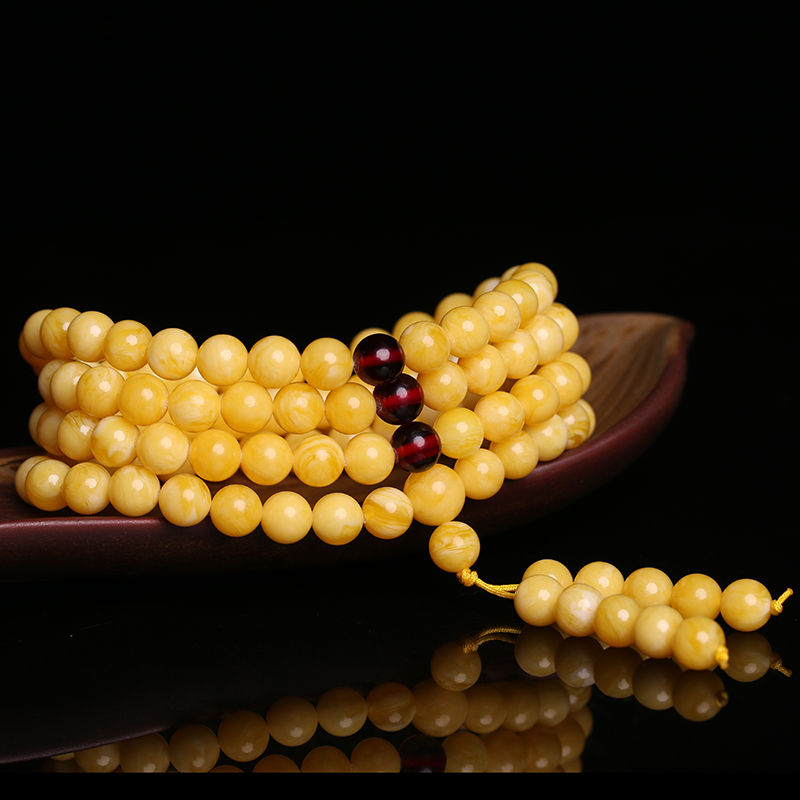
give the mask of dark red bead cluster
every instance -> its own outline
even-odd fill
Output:
[[[355,374],[362,380],[375,387],[373,395],[376,403],[376,415],[387,423],[400,426],[395,432],[392,441],[398,465],[409,472],[425,471],[437,462],[441,453],[441,445],[438,435],[430,425],[415,421],[424,406],[424,396],[422,388],[416,379],[403,372],[404,354],[399,342],[388,334],[376,333],[363,338],[354,350],[353,358]]]

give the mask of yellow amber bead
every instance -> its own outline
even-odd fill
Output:
[[[150,340],[147,346],[147,362],[154,373],[165,380],[180,380],[190,375],[195,368],[198,350],[197,343],[191,335],[182,329],[174,328],[169,328],[156,333]]]
[[[89,462],[73,465],[65,477],[62,492],[68,507],[77,513],[88,515],[96,514],[104,510],[109,505],[109,496],[110,476],[106,469],[100,465]]]
[[[218,418],[220,411],[220,398],[216,389],[209,384],[202,381],[189,380],[175,386],[169,396],[168,405],[168,411],[173,423],[186,432],[195,433],[210,429]]]
[[[560,399],[556,387],[548,380],[540,375],[534,374],[518,380],[511,388],[510,392],[519,400],[523,407],[526,425],[535,425],[551,419],[558,410]]]
[[[241,464],[242,452],[238,441],[233,435],[226,431],[218,429],[211,429],[200,433],[191,440],[189,451],[189,461],[195,473],[204,480],[215,482],[222,482],[233,476],[238,470]]]
[[[266,718],[267,724],[271,737],[284,746],[299,746],[309,741],[316,731],[318,724],[318,717],[314,706],[308,701],[302,698],[290,696],[281,699],[272,704],[267,713]]]
[[[461,642],[451,641],[439,646],[431,658],[430,667],[431,675],[438,685],[451,691],[463,691],[469,689],[479,680],[482,670],[482,663],[480,655],[472,649],[465,649]]]
[[[483,443],[484,437],[484,430],[482,422],[475,412],[466,408],[459,407],[443,411],[436,419],[433,426],[440,438],[442,455],[456,459],[466,457],[477,451]]]
[[[63,509],[67,504],[62,493],[63,484],[70,467],[56,459],[46,458],[30,466],[25,480],[24,491],[29,503],[39,509],[45,511],[57,511]]]
[[[559,409],[575,405],[584,392],[583,382],[577,369],[566,361],[554,360],[538,368],[537,374],[547,379],[555,386],[559,396]]]
[[[359,731],[367,721],[367,704],[363,696],[353,689],[341,687],[328,690],[319,699],[316,704],[319,726],[328,733],[334,736],[341,737],[353,735]]]
[[[169,391],[164,381],[150,373],[141,372],[130,376],[125,380],[118,397],[119,413],[128,420],[138,426],[146,426],[151,425],[162,420],[167,411],[168,405]]]
[[[53,310],[43,318],[39,332],[40,339],[44,348],[52,357],[60,359],[71,359],[73,354],[68,345],[68,330],[72,320],[78,316],[80,312],[73,308],[63,307]]]
[[[551,576],[556,580],[565,588],[574,582],[572,575],[565,565],[558,561],[551,559],[540,559],[529,566],[525,571],[523,575],[523,580],[532,575],[542,574]]]
[[[508,392],[496,391],[482,398],[476,403],[474,411],[483,424],[485,438],[491,442],[501,441],[516,435],[522,430],[525,423],[525,412],[522,404],[517,397]]]
[[[539,363],[543,365],[557,359],[564,350],[564,336],[561,328],[556,321],[540,313],[524,326],[524,330],[531,334],[537,344],[539,352]]]
[[[63,410],[53,406],[46,409],[38,418],[36,433],[36,442],[51,455],[60,456],[64,454],[58,443],[58,432],[63,421],[67,415]]]
[[[267,748],[269,740],[269,731],[265,718],[254,711],[242,710],[228,715],[223,719],[219,726],[217,737],[221,750],[231,759],[238,762],[248,762],[259,758]]]
[[[527,425],[524,429],[532,438],[538,449],[540,461],[550,461],[560,456],[565,450],[569,442],[569,430],[561,417],[556,414],[547,421],[532,425]]]
[[[296,346],[289,340],[280,336],[268,336],[258,341],[250,350],[248,357],[248,368],[254,380],[264,387],[279,389],[296,380],[300,367],[300,354]]]
[[[446,572],[458,573],[469,568],[477,561],[480,550],[480,542],[477,534],[472,527],[462,522],[450,521],[436,527],[429,539],[429,553],[434,564]]]
[[[104,355],[109,364],[116,369],[124,371],[135,371],[143,368],[147,363],[147,349],[152,337],[150,330],[139,322],[132,320],[123,320],[113,324],[107,333],[104,342]]]
[[[286,756],[274,754],[263,758],[253,767],[253,773],[299,773],[300,770],[296,763]]]
[[[240,433],[255,433],[264,429],[271,419],[273,410],[273,400],[268,390],[263,386],[253,381],[244,380],[233,384],[226,389],[221,398],[220,405],[220,412],[224,421],[231,429]]]
[[[57,444],[63,454],[74,461],[87,461],[93,458],[91,439],[93,430],[99,420],[78,409],[67,414],[59,424],[57,435]]]
[[[307,383],[321,391],[330,391],[342,385],[349,380],[353,372],[353,361],[351,352],[348,346],[339,340],[328,338],[320,338],[310,343],[303,351],[300,362],[300,369]]]
[[[169,755],[171,763],[179,773],[206,773],[211,771],[218,761],[220,749],[216,735],[207,726],[196,724],[182,726],[172,736],[169,743]]]
[[[364,518],[362,509],[358,502],[351,496],[343,493],[333,492],[324,496],[317,501],[313,508],[312,527],[316,535],[327,544],[338,546],[348,544],[358,536],[363,526]]]
[[[438,369],[448,360],[450,353],[450,347],[449,340],[443,328],[432,321],[423,320],[414,322],[403,329],[398,339],[399,343],[405,354],[405,364],[408,369],[418,373],[434,372]]]
[[[166,773],[170,767],[169,756],[169,747],[164,737],[157,733],[153,733],[131,738],[120,743],[120,767],[124,773]]]
[[[284,438],[274,433],[268,432],[262,432],[249,437],[242,447],[241,469],[250,480],[259,485],[274,485],[280,483],[291,471],[293,459],[293,454],[291,448]]]
[[[641,568],[636,570],[627,577],[623,585],[623,593],[635,599],[643,608],[652,605],[670,605],[673,585],[669,577],[661,570],[654,568]]]
[[[423,311],[413,311],[402,315],[394,324],[391,335],[399,341],[400,337],[407,328],[418,322],[432,322],[436,325],[433,315]],[[374,332],[380,332],[376,328]]]
[[[265,534],[274,541],[284,544],[289,544],[299,541],[306,536],[311,529],[313,518],[313,512],[307,500],[302,496],[294,492],[284,491],[275,494],[269,497],[263,506],[261,526]]]
[[[771,615],[771,607],[772,599],[769,592],[765,586],[757,581],[750,579],[740,579],[730,584],[722,593],[720,604],[720,612],[726,623],[736,630],[741,631],[753,631],[759,629],[767,622]]]
[[[41,309],[28,317],[23,327],[22,338],[26,348],[35,358],[42,360],[50,360],[51,356],[42,343],[40,333],[43,320],[51,313],[52,309]]]
[[[520,324],[523,324],[535,317],[538,312],[539,304],[538,296],[531,285],[519,279],[513,278],[509,278],[499,282],[495,288],[495,291],[502,292],[512,297],[520,309]]]
[[[558,323],[562,330],[564,337],[564,350],[570,350],[574,345],[578,338],[580,330],[578,320],[574,313],[561,303],[554,303],[546,313],[546,315]]]
[[[497,276],[485,279],[480,282],[472,294],[473,300],[476,299],[483,294],[494,290],[499,283],[501,279]]]
[[[471,499],[482,500],[494,496],[502,488],[505,478],[505,470],[502,462],[496,454],[484,448],[480,448],[472,454],[458,459],[453,467],[464,484],[466,496]]]
[[[441,325],[449,341],[451,354],[459,358],[467,358],[477,354],[489,343],[490,335],[490,328],[484,316],[470,305],[455,307],[447,312],[441,320]]]
[[[227,334],[219,334],[209,338],[198,348],[196,360],[197,368],[204,380],[217,386],[229,386],[236,383],[242,379],[247,371],[248,353],[247,349],[241,341],[235,337]]]
[[[346,434],[356,434],[365,431],[372,423],[375,417],[376,404],[372,393],[363,385],[353,382],[348,382],[330,391],[325,400],[325,417],[332,428],[339,432]]]
[[[106,773],[115,771],[119,765],[120,755],[120,745],[116,743],[112,744],[104,745],[75,752],[75,762],[80,769],[87,773]]]
[[[418,375],[417,379],[423,389],[425,404],[429,408],[441,411],[459,406],[466,396],[468,390],[466,377],[460,366],[452,361],[447,360],[438,370]]]
[[[530,265],[523,265],[514,273],[513,278],[522,280],[527,283],[533,288],[537,295],[539,303],[538,314],[545,314],[551,307],[557,294],[557,288],[551,279],[552,273],[546,267],[542,270],[543,265],[532,264]]]
[[[171,476],[163,485],[158,500],[159,508],[166,519],[174,525],[182,527],[189,527],[197,524],[207,517],[210,511],[212,498],[208,487],[204,481],[196,476],[185,474]]]
[[[393,539],[405,533],[413,522],[413,507],[408,497],[398,489],[391,487],[381,487],[371,492],[365,499],[362,505],[364,517],[364,526],[373,535],[381,539]]]
[[[101,312],[89,311],[80,314],[71,321],[67,333],[67,341],[68,347],[75,357],[85,362],[97,362],[103,360],[104,344],[106,335],[113,325],[113,321],[106,315]]]
[[[672,655],[682,667],[693,670],[704,670],[714,668],[718,662],[718,653],[721,647],[725,646],[726,638],[723,630],[717,622],[704,616],[695,616],[684,619],[679,625],[675,632],[672,644]]]
[[[469,307],[474,299],[472,295],[465,293],[453,293],[442,298],[437,305],[433,316],[436,323],[441,325],[441,321],[446,314],[451,310],[463,306]]]
[[[570,364],[578,370],[583,384],[584,392],[586,392],[591,384],[592,378],[592,374],[590,366],[584,357],[570,350],[567,350],[559,356],[559,360]]]
[[[602,642],[616,648],[630,647],[634,642],[634,626],[641,608],[638,602],[629,596],[622,594],[613,594],[605,597],[598,607],[595,617],[595,632]]]
[[[479,311],[488,323],[490,332],[489,342],[499,342],[505,340],[519,328],[521,320],[521,311],[514,298],[504,292],[495,290],[486,292],[478,296],[472,303],[472,307]]]
[[[552,625],[555,621],[556,604],[564,588],[558,580],[547,574],[531,574],[522,580],[515,592],[514,603],[517,614],[526,624],[541,627]]]
[[[488,750],[480,737],[468,730],[460,730],[445,738],[442,745],[446,755],[445,773],[485,773],[489,764]]]
[[[539,356],[538,345],[532,336],[525,330],[519,329],[507,339],[495,345],[505,360],[507,367],[507,377],[513,380],[521,379],[531,374],[539,364]]]
[[[300,769],[301,773],[351,773],[350,761],[343,751],[338,748],[328,745],[321,745],[311,750],[303,759]]]
[[[592,406],[583,397],[578,401],[577,405],[581,406],[587,413],[589,421],[589,425],[587,438],[590,438],[594,433],[596,426],[596,415]]]
[[[563,590],[556,603],[556,622],[561,629],[571,636],[581,637],[591,635],[594,631],[594,622],[597,609],[604,597],[595,588],[582,584],[574,583]]]
[[[49,405],[55,405],[50,389],[53,376],[60,368],[69,362],[65,359],[52,359],[45,364],[40,371],[37,377],[37,387],[40,395],[45,402]]]
[[[422,681],[412,689],[416,703],[416,713],[413,720],[413,725],[423,734],[435,737],[445,737],[451,735],[461,728],[466,719],[468,702],[464,693],[445,689],[438,685],[431,677]]]
[[[652,658],[665,658],[671,656],[673,651],[672,644],[676,632],[683,619],[679,612],[670,606],[659,604],[653,604],[643,608],[637,617],[634,627],[634,642],[636,647],[643,654]]]
[[[340,477],[344,468],[344,452],[337,442],[329,436],[318,434],[304,439],[294,450],[292,468],[296,476],[307,486],[321,487],[330,485]]]
[[[102,365],[91,368],[81,375],[76,388],[76,395],[80,408],[88,414],[100,418],[116,414],[119,410],[118,401],[121,390],[125,380],[122,374],[112,367]]]
[[[353,437],[344,447],[345,471],[350,478],[360,484],[367,485],[373,485],[384,481],[392,471],[395,465],[395,453],[389,441],[378,433],[366,432]]]
[[[213,496],[210,508],[211,519],[216,529],[227,536],[236,538],[251,534],[261,523],[262,519],[263,507],[260,499],[256,492],[248,486],[240,484],[232,484],[223,487]]]
[[[517,480],[528,476],[538,464],[539,457],[538,448],[530,435],[523,430],[514,436],[506,438],[501,441],[491,443],[490,450],[499,457],[504,469],[506,479]]]
[[[505,359],[499,350],[492,345],[488,345],[479,352],[473,356],[459,359],[458,363],[466,376],[468,391],[478,395],[487,395],[498,390],[506,380],[508,367]]]
[[[125,466],[114,472],[111,478],[109,486],[109,502],[120,513],[126,516],[137,517],[150,513],[157,506],[160,489],[160,482],[152,471],[140,465],[133,464]]]
[[[137,443],[139,432],[138,427],[120,416],[115,415],[101,419],[97,422],[92,431],[91,438],[91,446],[94,457],[101,465],[111,468],[117,468],[132,463],[137,456]]]
[[[157,475],[168,475],[181,468],[185,463],[189,455],[190,444],[187,436],[181,429],[171,423],[163,422],[158,422],[140,431],[137,443],[137,453],[140,463]]]
[[[351,754],[350,759],[352,771],[356,773],[399,773],[402,765],[402,760],[396,747],[384,739],[372,737],[363,740],[356,745]]]
[[[573,449],[581,444],[588,439],[593,427],[592,420],[584,405],[577,401],[574,405],[564,408],[559,411],[559,415],[562,419],[568,430],[568,438],[566,449]]]
[[[455,519],[463,508],[466,497],[465,488],[462,480],[454,470],[442,464],[437,464],[425,471],[410,474],[405,482],[404,492],[409,498],[414,509],[414,519],[425,525],[437,526]]]
[[[722,591],[716,581],[706,575],[700,574],[691,574],[683,577],[674,585],[671,596],[670,605],[681,613],[684,618],[700,616],[714,619],[719,615]]]
[[[533,271],[542,273],[548,279],[552,286],[554,292],[557,294],[558,290],[558,283],[557,278],[552,269],[541,263],[537,262],[527,262],[511,270],[511,275],[526,273]]]
[[[15,488],[18,495],[26,504],[32,504],[28,498],[25,489],[25,483],[28,473],[33,466],[41,461],[45,461],[48,456],[40,455],[36,455],[28,458],[23,461],[17,469],[15,476]]]
[[[380,730],[388,732],[394,732],[402,730],[412,722],[416,712],[416,700],[412,691],[404,685],[396,682],[385,682],[377,686],[367,695],[368,717],[371,723]]]
[[[596,561],[586,565],[575,575],[574,582],[589,585],[598,590],[604,598],[621,593],[624,582],[624,578],[621,572],[614,566],[606,562]]]
[[[52,375],[49,385],[50,396],[54,404],[63,410],[69,412],[79,408],[77,393],[77,385],[80,377],[91,367],[79,361],[65,361]]]
[[[318,390],[307,383],[292,383],[280,389],[274,398],[273,407],[273,415],[278,425],[286,432],[299,434],[310,432],[319,426],[324,416],[324,402]]]

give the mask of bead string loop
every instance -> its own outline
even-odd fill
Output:
[[[783,610],[783,604],[789,597],[793,595],[793,591],[791,588],[787,588],[780,597],[772,601],[771,606],[771,614],[774,616],[781,614]]]
[[[496,596],[513,599],[519,584],[493,585],[485,582],[479,578],[477,572],[467,568],[458,573],[459,579],[464,586],[469,587],[475,585]]]

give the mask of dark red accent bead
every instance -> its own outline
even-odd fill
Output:
[[[422,388],[416,379],[407,374],[403,373],[389,383],[376,387],[373,393],[376,405],[376,414],[387,423],[394,425],[402,425],[417,419],[424,406],[424,394]]]
[[[403,741],[398,749],[401,760],[401,773],[444,773],[447,762],[446,754],[442,742],[435,738],[421,734],[416,734]]]
[[[380,386],[393,380],[401,374],[404,366],[404,353],[398,341],[389,335],[382,333],[374,333],[361,340],[355,348],[353,353],[354,371],[363,382],[375,386]]]
[[[394,449],[398,466],[409,472],[419,472],[427,470],[437,463],[441,454],[441,441],[435,430],[430,426],[421,422],[411,422],[400,427],[394,432],[391,443]]]

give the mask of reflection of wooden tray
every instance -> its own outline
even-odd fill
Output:
[[[381,557],[425,549],[430,528],[415,523],[405,535],[394,541],[379,541],[364,531],[354,542],[342,547],[326,546],[311,533],[302,541],[289,546],[273,543],[258,530],[246,537],[232,540],[216,531],[208,520],[190,529],[176,528],[156,514],[141,518],[126,518],[113,511],[86,518],[66,510],[50,515],[24,504],[16,495],[13,479],[17,464],[38,450],[32,448],[0,451],[0,580],[36,580],[67,577],[195,573],[283,569]],[[601,314],[580,317],[581,336],[573,349],[589,360],[594,376],[586,397],[597,413],[597,428],[592,440],[552,462],[539,464],[527,479],[507,481],[499,493],[487,501],[468,501],[459,519],[472,525],[481,535],[502,531],[546,515],[589,493],[624,469],[650,445],[673,414],[682,393],[688,351],[694,328],[685,321],[657,314]],[[318,491],[287,480],[278,488],[302,491],[312,503],[327,491],[345,491],[362,500],[372,489],[345,479]],[[406,475],[397,469],[388,481],[401,487]]]

